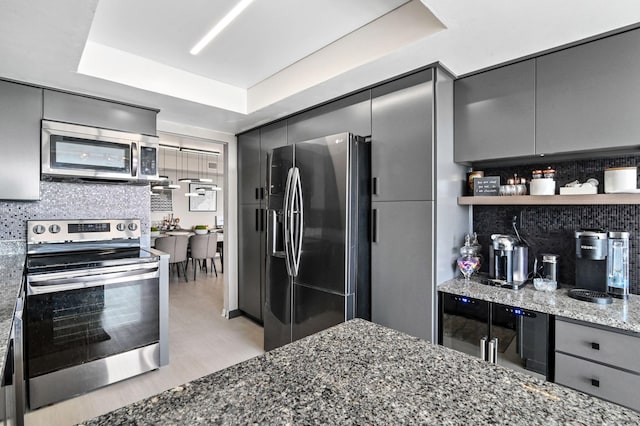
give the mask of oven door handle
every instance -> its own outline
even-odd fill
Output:
[[[36,274],[28,274],[27,277],[28,282],[36,283],[45,281],[48,282],[60,279],[65,279],[78,278],[89,279],[94,276],[99,278],[116,273],[122,273],[122,272],[135,274],[150,270],[159,270],[159,261],[146,263],[115,266],[86,269],[82,269]]]
[[[43,284],[37,285],[31,285],[28,277],[27,296],[74,290],[102,286],[108,286],[116,284],[149,279],[159,278],[159,271],[156,270],[151,272],[143,273],[136,271],[99,275],[79,277],[61,278],[50,280],[45,280]]]

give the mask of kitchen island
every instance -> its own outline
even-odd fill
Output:
[[[252,359],[88,421],[86,426],[140,424],[150,425],[215,424],[397,424],[401,423],[424,424],[639,424],[640,414],[624,408],[551,383],[533,378],[363,320],[352,320]]]

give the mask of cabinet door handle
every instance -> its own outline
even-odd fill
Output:
[[[256,232],[258,232],[260,231],[259,224],[259,214],[260,216],[259,210],[261,209],[255,209],[255,228]]]
[[[266,209],[260,209],[260,231],[263,232],[264,232],[265,228],[265,217]]]
[[[498,340],[499,339],[495,338],[488,342],[488,362],[496,364],[497,362],[497,356]]]
[[[255,190],[255,199],[258,200],[260,199],[260,188],[256,187]]]
[[[378,179],[377,177],[373,177],[372,180],[372,195],[378,195]]]
[[[599,343],[593,342],[591,344],[591,348],[595,350],[600,350],[600,346]]]
[[[600,383],[598,379],[593,379],[592,377],[591,381],[591,385],[595,387],[600,387]]]
[[[372,229],[372,243],[377,243],[378,241],[378,214],[377,209],[373,209],[372,212],[372,225],[371,223]]]

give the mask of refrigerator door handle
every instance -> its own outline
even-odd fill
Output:
[[[284,218],[283,222],[284,226],[284,237],[285,259],[287,272],[289,276],[293,276],[293,270],[291,262],[291,243],[290,238],[291,218],[291,187],[294,168],[290,168],[287,175],[284,196]]]
[[[303,233],[303,222],[304,216],[303,199],[299,168],[294,168],[293,180],[294,186],[294,193],[292,197],[295,201],[292,205],[294,209],[292,213],[292,220],[295,224],[296,228],[291,237],[295,238],[293,246],[294,250],[293,267],[294,276],[297,276],[299,271]],[[297,215],[297,219],[293,220]]]

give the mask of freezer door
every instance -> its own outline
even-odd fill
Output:
[[[350,183],[348,173],[349,156],[351,139],[349,133],[345,133],[295,144],[295,166],[299,169],[304,219],[300,252],[299,270],[295,282],[304,285],[341,294],[353,293],[354,289],[347,288],[347,253],[349,216],[347,207],[350,199]]]
[[[270,350],[291,342],[292,295],[291,279],[287,271],[284,222],[286,218],[284,210],[285,192],[289,171],[293,164],[293,146],[274,149],[268,156],[268,172],[267,176],[268,194],[266,262],[265,303],[263,311],[264,337],[264,344],[265,350]]]
[[[331,327],[354,317],[355,304],[355,294],[345,295],[332,293],[309,287],[294,284],[294,298],[295,302],[292,338],[294,341]]]

